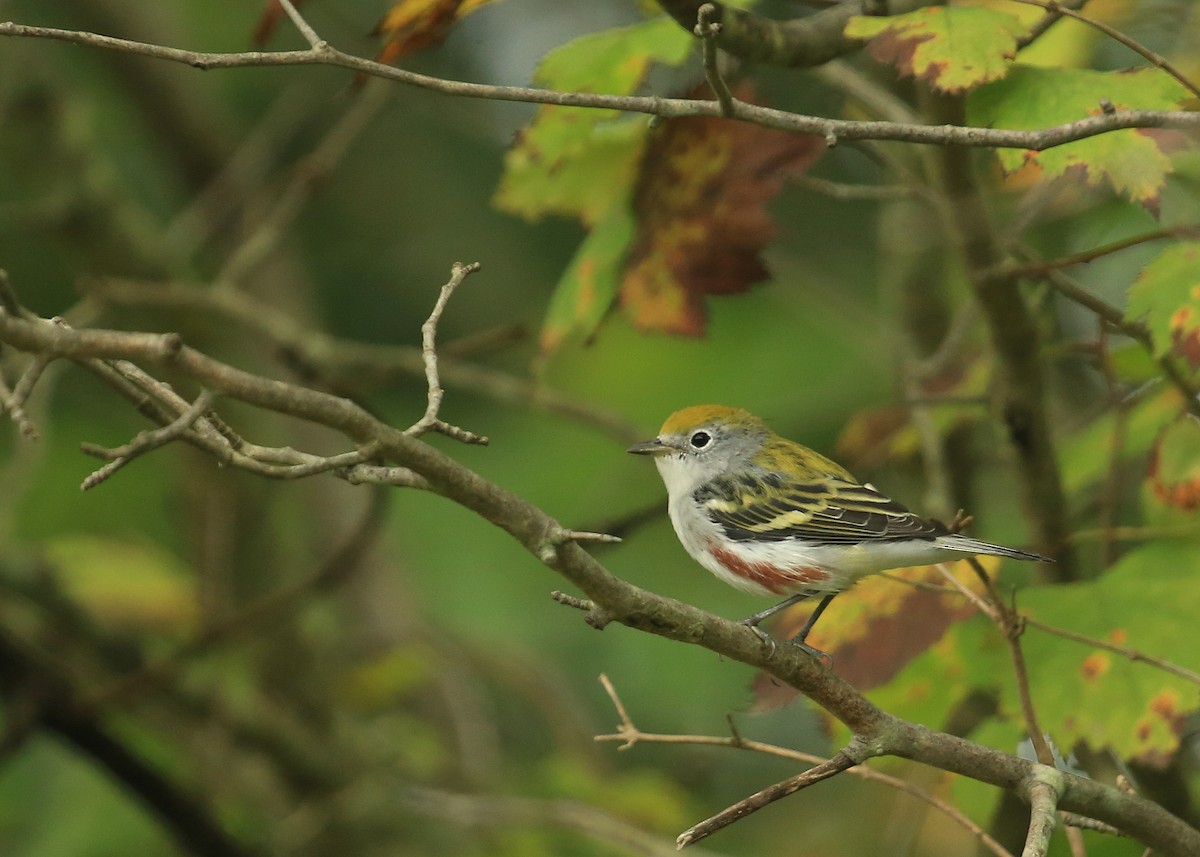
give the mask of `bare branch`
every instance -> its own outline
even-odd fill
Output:
[[[612,109],[669,118],[685,116],[721,116],[721,106],[714,101],[564,92],[527,87],[497,86],[453,81],[407,71],[348,54],[328,46],[300,51],[223,53],[191,51],[84,32],[2,22],[0,36],[49,39],[181,63],[204,70],[245,67],[319,65],[339,67],[452,96],[541,104]],[[1116,130],[1135,128],[1200,129],[1200,113],[1185,111],[1117,110],[1038,130],[1007,130],[949,124],[935,125],[827,119],[737,102],[732,117],[770,128],[843,140],[891,140],[944,146],[1029,149],[1039,151]],[[842,15],[851,4],[842,4],[834,8]],[[728,27],[728,9],[721,22]]]
[[[95,457],[106,459],[110,462],[91,474],[81,483],[81,490],[86,491],[106,480],[118,470],[136,458],[179,438],[191,429],[193,423],[211,408],[214,397],[209,391],[202,391],[196,400],[176,420],[160,428],[141,432],[125,445],[111,449],[87,443],[81,445],[84,452]]]
[[[9,314],[15,316],[20,316],[24,313],[19,303],[13,290],[6,270],[0,268],[0,308]]]
[[[1026,731],[1034,747],[1040,763],[1053,769],[1055,765],[1054,753],[1039,724],[1029,687],[1028,671],[1019,639],[1024,630],[1024,622],[1017,610],[1004,602],[993,581],[976,558],[972,556],[965,560],[984,584],[988,597],[983,610],[1000,631],[1008,646]],[[967,593],[966,586],[959,589]],[[950,575],[952,582],[958,582]],[[973,601],[980,603],[976,596]],[[943,575],[947,574],[943,568]]]

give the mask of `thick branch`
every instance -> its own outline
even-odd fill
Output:
[[[710,3],[716,9],[710,20],[721,27],[715,40],[716,46],[736,57],[764,64],[791,67],[814,67],[856,50],[863,43],[844,35],[845,26],[850,17],[863,13],[862,4],[857,0],[848,0],[811,15],[787,21],[772,20],[749,11],[729,7],[719,3]],[[701,0],[659,0],[659,5],[688,31],[695,27],[700,8],[707,3]]]

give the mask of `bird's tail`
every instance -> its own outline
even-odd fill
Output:
[[[1025,561],[1053,562],[1053,559],[1036,553],[1003,546],[957,534],[939,537],[937,541],[938,545],[943,548],[973,554],[993,555]]]

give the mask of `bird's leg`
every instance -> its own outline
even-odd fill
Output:
[[[790,597],[768,608],[741,620],[741,624],[751,628],[764,644],[770,645],[773,651],[775,647],[775,642],[768,634],[759,627],[761,622],[781,611],[816,594],[816,590],[809,590]]]
[[[826,660],[829,666],[832,666],[832,658],[829,654],[809,645],[805,642],[808,635],[819,618],[839,592],[832,592],[825,595],[809,617],[805,624],[796,635],[790,638],[789,642],[821,660]]]
[[[817,590],[808,590],[788,598],[770,607],[741,620],[741,624],[757,629],[759,624],[763,621],[781,611],[795,604],[803,601],[817,594]]]

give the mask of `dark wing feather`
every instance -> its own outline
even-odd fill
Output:
[[[918,516],[871,487],[835,478],[810,482],[794,482],[772,473],[764,476],[714,479],[697,490],[693,496],[729,539],[736,541],[778,541],[797,539],[817,544],[844,545],[865,542],[918,539],[931,540],[948,532],[941,524]]]

